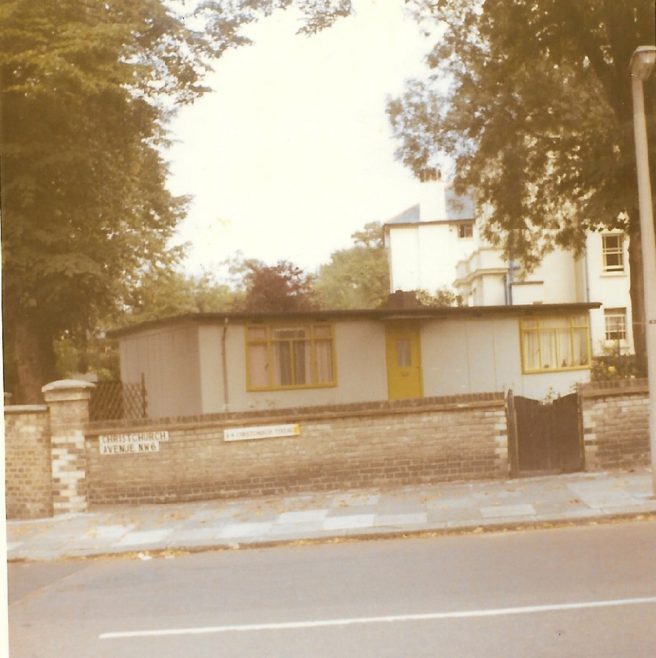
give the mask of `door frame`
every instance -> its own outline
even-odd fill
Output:
[[[394,321],[385,324],[385,354],[388,397],[389,400],[410,399],[423,397],[424,390],[421,343],[421,326],[419,322],[403,320],[405,321]],[[395,361],[391,361],[392,355],[395,360],[397,356],[395,347],[393,343],[393,337],[396,330],[397,334],[401,331],[411,333],[412,337],[411,354],[416,354],[417,362],[416,366],[412,365],[409,367],[416,368],[417,388],[418,388],[417,395],[405,396],[393,395],[393,387],[394,379],[391,375],[393,368],[398,370],[398,366],[392,365]]]

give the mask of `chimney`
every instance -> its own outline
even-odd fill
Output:
[[[447,217],[445,186],[441,179],[441,172],[437,169],[426,169],[420,173],[419,204],[419,221],[445,220]]]

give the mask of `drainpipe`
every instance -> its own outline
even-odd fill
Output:
[[[584,264],[584,271],[585,293],[585,301],[590,303],[590,290],[589,267],[588,256],[587,245],[583,252]]]
[[[512,289],[512,285],[514,278],[514,273],[515,265],[513,260],[509,260],[509,264],[507,273],[506,278],[506,305],[513,306]]]
[[[224,320],[224,324],[221,343],[222,365],[223,390],[224,398],[224,412],[228,412],[229,400],[228,379],[227,360],[226,356],[227,352],[226,347],[226,340],[229,320],[226,316]]]

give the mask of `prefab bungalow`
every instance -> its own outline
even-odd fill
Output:
[[[150,418],[341,404],[513,390],[516,394],[540,399],[549,394],[568,394],[577,383],[589,381],[591,360],[589,311],[598,304],[546,304],[540,305],[323,311],[283,314],[261,313],[202,313],[185,315],[124,328],[112,334],[119,339],[122,382],[129,383],[145,381]]]

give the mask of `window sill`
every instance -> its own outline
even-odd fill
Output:
[[[550,368],[531,370],[522,370],[522,374],[529,375],[539,374],[558,373],[563,372],[576,371],[589,370],[591,366],[589,363],[588,365],[567,367],[554,368]]]
[[[620,271],[604,271],[599,275],[602,277],[615,278],[628,276],[627,272],[624,270]]]

